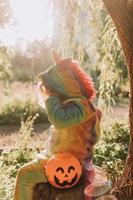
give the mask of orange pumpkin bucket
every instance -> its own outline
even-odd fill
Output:
[[[69,188],[74,186],[79,180],[81,176],[82,172],[81,166],[79,161],[72,155],[69,153],[60,153],[53,155],[47,162],[45,166],[45,172],[49,182],[51,182],[49,183],[55,187],[63,189]]]

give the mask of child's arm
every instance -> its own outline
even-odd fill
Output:
[[[80,124],[95,116],[96,114],[96,112],[92,111],[92,110],[88,104],[88,102],[86,98],[84,97],[79,97],[74,99],[69,99],[65,104],[61,101],[59,97],[55,96],[51,96],[45,101],[45,105],[48,117],[50,121],[56,128],[61,129],[71,126]]]

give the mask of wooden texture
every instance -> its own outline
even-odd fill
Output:
[[[77,185],[72,188],[64,190],[55,188],[48,183],[43,183],[37,184],[35,188],[34,189],[34,195],[33,200],[85,200],[84,192],[83,192],[85,185],[85,176],[83,176]]]
[[[64,189],[59,189],[55,188],[48,183],[40,183],[35,186],[34,191],[33,200],[116,200],[118,199],[114,196],[109,194],[109,191],[108,194],[103,194],[105,195],[95,198],[90,198],[85,196],[84,193],[84,189],[87,182],[86,175],[86,173],[84,173],[80,180],[78,184],[72,188],[63,190]]]
[[[33,200],[117,200],[117,198],[113,195],[109,195],[111,194],[106,195],[96,198],[88,198],[84,196],[84,191],[83,193],[84,188],[84,184],[82,185],[81,183],[78,185],[70,189],[64,190],[60,190],[53,187],[48,183],[40,183],[42,184],[37,184],[34,191],[34,195]]]
[[[33,200],[85,200],[83,193],[83,186],[79,187],[71,188],[73,189],[61,190],[57,189],[51,186],[47,183],[43,184],[42,182],[42,184],[38,184],[35,189],[36,190]]]

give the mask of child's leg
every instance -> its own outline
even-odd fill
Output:
[[[18,172],[16,179],[16,184],[14,196],[13,200],[32,200],[33,190],[34,186],[38,183],[43,182],[47,182],[47,178],[46,178],[43,166],[45,164],[46,160],[39,160],[41,161],[36,160],[35,161],[28,163],[21,167]]]

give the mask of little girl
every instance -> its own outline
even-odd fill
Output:
[[[55,64],[49,68],[49,69],[38,75],[38,87],[37,85],[38,94],[40,98],[42,107],[45,107],[49,120],[53,126],[50,129],[50,136],[47,142],[47,147],[43,153],[35,160],[21,167],[18,172],[16,180],[16,184],[14,196],[14,200],[32,200],[33,190],[34,186],[38,183],[48,181],[46,175],[44,171],[44,166],[50,157],[54,154],[63,152],[70,153],[77,158],[80,162],[83,168],[89,168],[91,164],[93,153],[93,148],[99,138],[100,134],[100,127],[99,122],[101,118],[101,111],[97,108],[96,108],[92,102],[92,100],[95,96],[95,90],[92,82],[90,78],[78,65],[78,63],[70,58],[61,59],[57,53],[53,50],[53,56]]]

